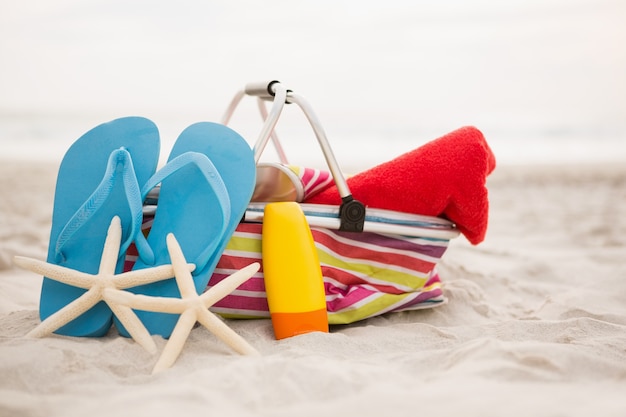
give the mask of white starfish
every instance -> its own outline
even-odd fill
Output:
[[[221,320],[208,310],[212,305],[230,293],[256,273],[260,267],[259,263],[253,263],[226,278],[201,295],[197,294],[191,274],[186,267],[186,261],[180,247],[173,234],[167,235],[167,245],[181,298],[147,296],[128,292],[110,289],[105,290],[108,299],[135,309],[156,312],[180,314],[178,321],[162,353],[153,370],[153,374],[157,373],[170,367],[177,359],[194,325],[197,321],[240,354],[259,355],[258,351],[250,345],[240,336],[231,329]]]
[[[60,282],[87,290],[85,293],[48,317],[29,333],[26,337],[42,337],[48,335],[81,315],[102,300],[106,302],[114,314],[126,328],[133,339],[150,353],[156,353],[156,346],[148,331],[131,308],[125,305],[119,304],[107,297],[107,289],[120,290],[164,280],[174,276],[174,270],[172,265],[165,265],[117,274],[115,272],[122,236],[121,219],[115,215],[110,224],[105,241],[98,273],[94,275],[53,264],[30,258],[18,256],[14,258],[15,264],[23,268]],[[179,266],[188,272],[196,267],[192,264]]]

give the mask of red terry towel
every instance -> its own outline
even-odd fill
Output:
[[[415,214],[444,217],[455,223],[458,228],[473,245],[483,241],[486,233],[488,221],[488,191],[486,187],[486,177],[495,169],[495,158],[482,133],[474,127],[463,127],[396,158],[350,177],[347,181],[353,197],[369,207],[386,209]],[[306,203],[339,205],[341,201],[336,186],[332,185],[304,201]]]

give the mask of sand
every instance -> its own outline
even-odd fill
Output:
[[[150,373],[156,359],[130,340],[118,336],[114,329],[105,338],[89,339],[53,336],[37,340],[23,337],[39,323],[37,310],[41,277],[12,267],[12,256],[18,254],[44,259],[47,248],[56,171],[55,163],[0,160],[0,416],[286,416],[348,415],[353,416],[496,416],[626,416],[626,166],[499,166],[489,179],[491,210],[487,240],[475,247],[462,238],[455,239],[439,266],[449,303],[434,309],[385,315],[334,329],[328,334],[314,333],[276,341],[269,320],[229,321],[229,325],[262,353],[261,357],[241,357],[202,327],[195,328],[174,367],[153,377]],[[153,337],[160,352],[166,341]]]

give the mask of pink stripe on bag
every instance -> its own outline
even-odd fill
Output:
[[[409,288],[398,288],[390,284],[382,284],[374,282],[371,276],[363,274],[358,275],[347,270],[329,265],[322,265],[322,273],[324,278],[331,279],[333,288],[336,288],[340,291],[356,286],[360,286],[367,285],[378,291],[391,294],[400,294],[412,290]]]
[[[372,265],[376,263],[390,267],[397,268],[403,268],[413,271],[422,271],[426,273],[430,271],[436,265],[434,261],[422,259],[419,254],[406,252],[402,253],[383,247],[378,247],[377,250],[372,249],[373,245],[364,242],[360,240],[348,244],[342,239],[340,240],[328,233],[333,233],[327,230],[321,231],[317,228],[312,228],[312,232],[317,247],[322,246],[324,251],[330,254],[334,254],[341,258],[342,261],[348,262],[359,260],[365,260]],[[372,233],[362,233],[364,239],[368,239]]]

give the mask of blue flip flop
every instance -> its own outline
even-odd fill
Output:
[[[209,122],[200,122],[190,126],[181,133],[170,154],[167,164],[147,183],[142,192],[143,197],[157,184],[161,183],[158,202],[153,224],[146,240],[154,255],[151,260],[140,256],[132,269],[139,269],[171,263],[166,244],[166,234],[173,233],[180,244],[187,261],[197,266],[192,274],[197,292],[204,292],[214,269],[227,244],[244,214],[255,187],[256,173],[253,151],[245,140],[233,130],[223,125]],[[178,319],[178,315],[140,311],[135,311],[150,333],[169,337]],[[134,293],[156,296],[180,297],[174,278],[167,280],[130,289]],[[129,335],[116,319],[115,323],[121,335]]]
[[[148,119],[137,117],[126,117],[99,125],[81,136],[66,152],[59,169],[56,187],[47,262],[88,273],[94,274],[98,273],[104,243],[111,220],[116,214],[121,219],[123,234],[117,271],[122,272],[125,251],[140,230],[142,205],[140,187],[155,173],[160,147],[158,128]],[[112,312],[104,302],[100,302],[85,313],[59,329],[55,333],[72,336],[103,336],[112,324]],[[40,319],[45,319],[87,291],[44,277],[40,297]]]

